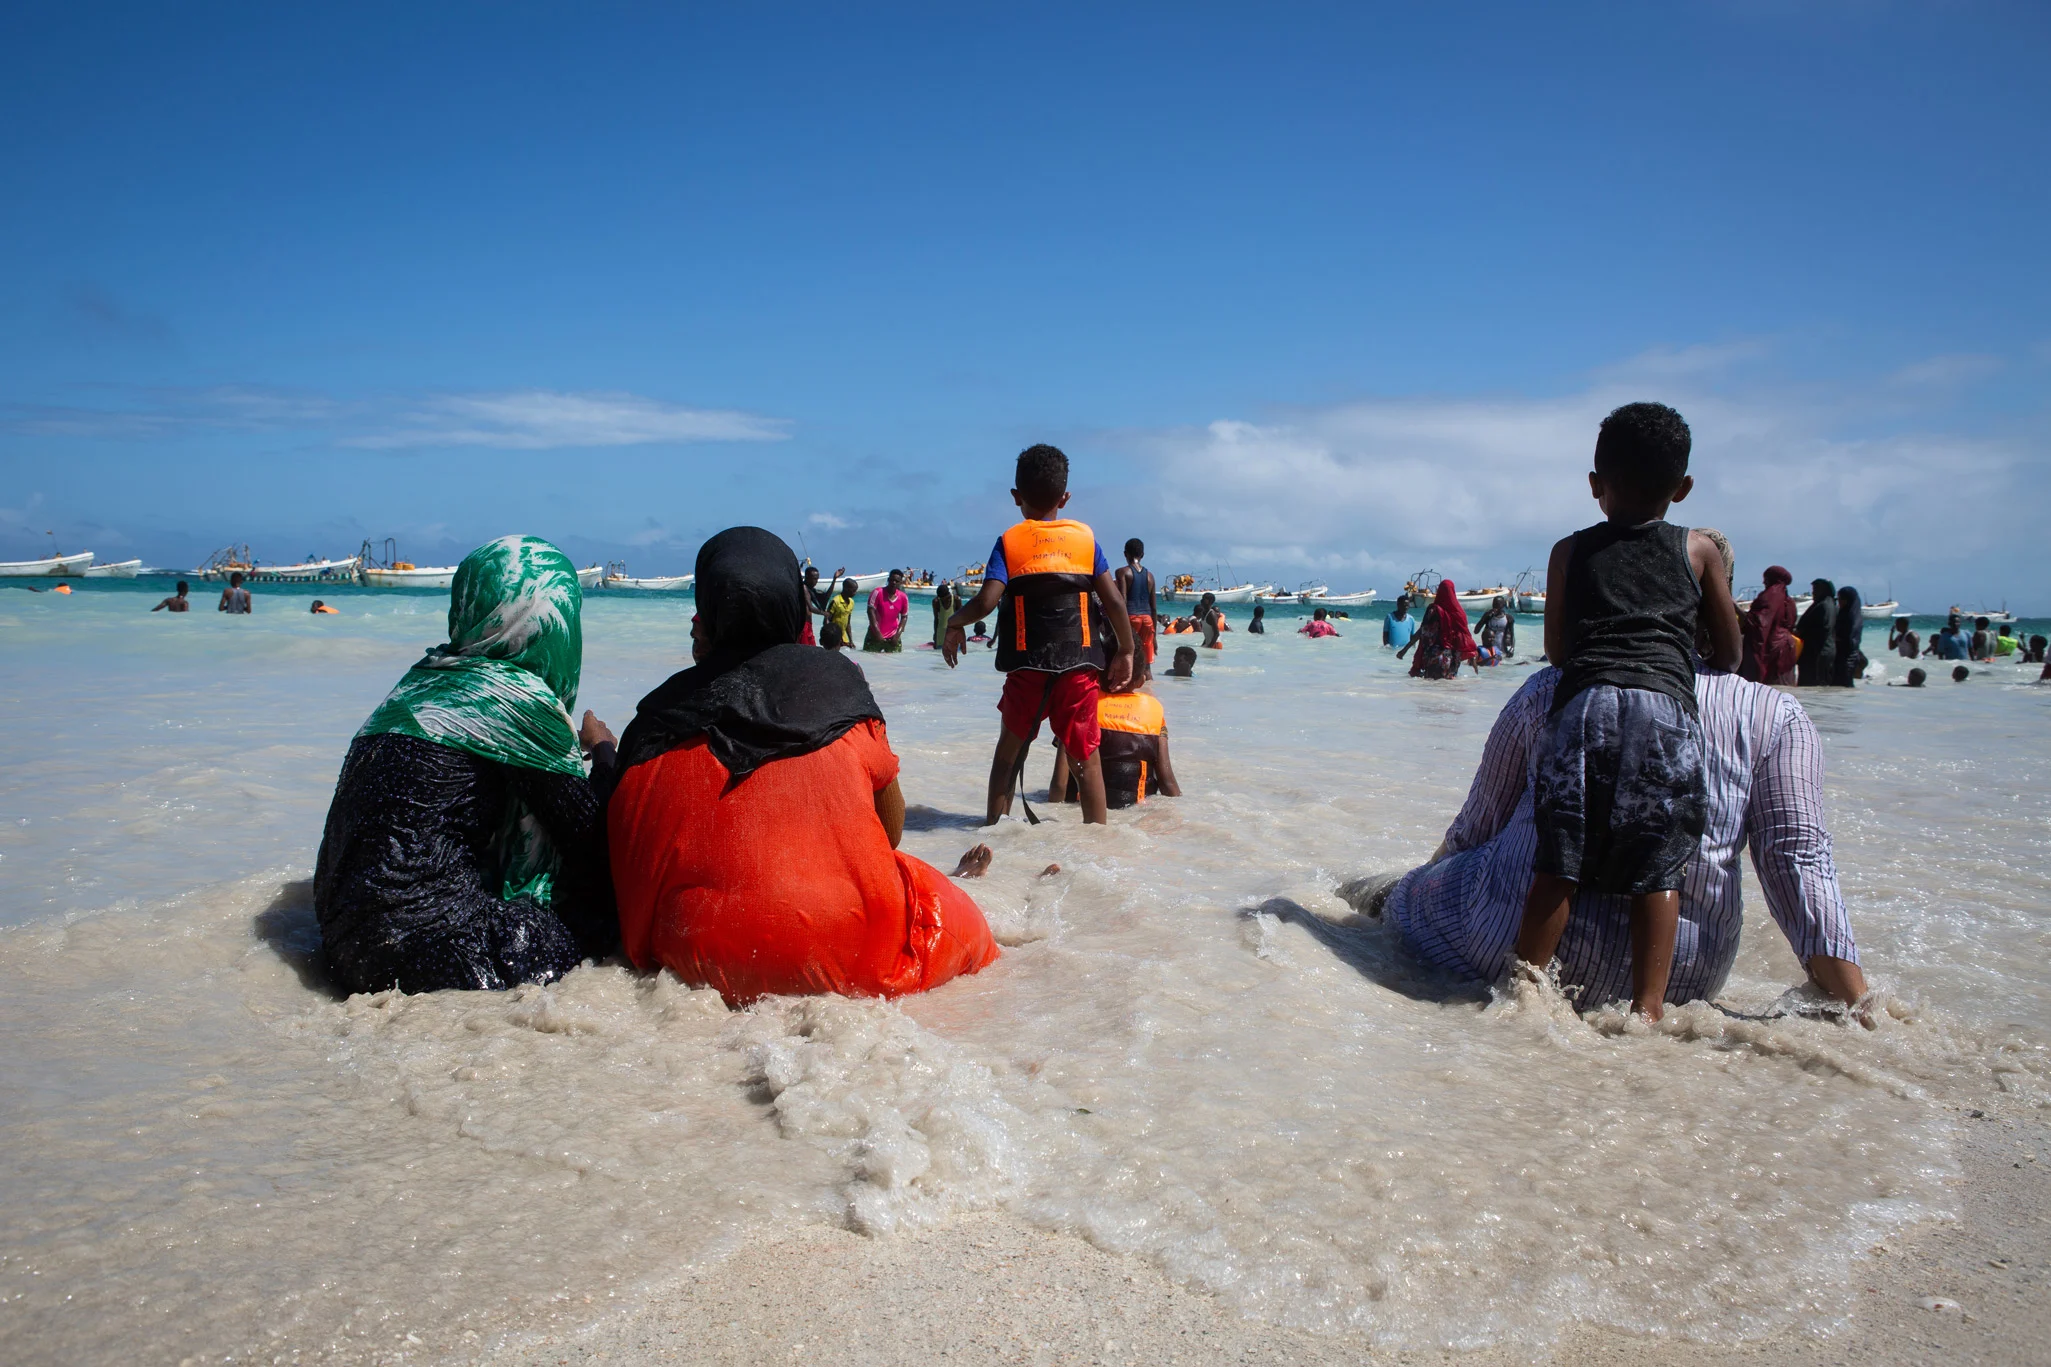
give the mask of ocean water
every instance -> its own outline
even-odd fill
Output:
[[[1794,1325],[1825,1331],[1848,1307],[1855,1261],[1893,1230],[1949,1211],[1957,1117],[1996,1090],[2051,1102],[2051,804],[2040,766],[2051,693],[2018,665],[1980,668],[1968,684],[1803,695],[1825,738],[1836,852],[1869,975],[1884,997],[1874,1031],[1776,1013],[1800,973],[1749,882],[1745,945],[1726,993],[1651,1028],[1533,991],[1499,997],[1418,967],[1384,927],[1350,923],[1336,884],[1425,859],[1460,802],[1491,720],[1525,667],[1435,685],[1409,681],[1359,616],[1336,642],[1238,634],[1189,681],[1160,681],[1185,796],[1084,829],[1073,812],[977,832],[999,678],[983,656],[950,673],[930,652],[862,658],[904,762],[909,850],[944,868],[979,838],[998,853],[977,894],[1006,948],[991,970],[910,1001],[775,1000],[739,1014],[667,977],[589,965],[546,989],[337,999],[312,971],[311,867],[333,778],[353,729],[442,627],[445,596],[322,590],[344,615],[309,617],[306,593],[262,592],[253,618],[147,613],[162,585],[85,585],[68,598],[0,589],[0,867],[0,1358],[10,1363],[441,1360],[543,1324],[598,1318],[751,1240],[810,1222],[877,1236],[987,1208],[1147,1258],[1254,1317],[1392,1346],[1548,1341],[1574,1319],[1713,1341]],[[620,728],[640,695],[686,660],[689,598],[592,596],[583,701]]]

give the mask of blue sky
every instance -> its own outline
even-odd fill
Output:
[[[59,542],[182,565],[233,539],[280,560],[390,536],[423,564],[516,529],[649,573],[685,569],[705,534],[750,520],[851,568],[978,561],[1008,516],[1009,457],[1034,439],[1060,442],[1076,461],[1076,509],[1110,541],[1144,535],[1156,567],[1389,589],[1427,563],[1467,581],[1510,576],[1595,513],[1581,478],[1600,413],[1627,398],[1667,398],[1696,424],[1699,492],[1676,516],[1729,530],[1748,583],[1769,560],[1939,606],[1962,597],[2051,610],[2042,510],[2051,505],[2051,213],[2051,11],[2031,3],[1264,6],[831,8],[8,6],[0,28],[0,556]]]

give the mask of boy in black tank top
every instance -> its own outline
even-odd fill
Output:
[[[1567,928],[1577,889],[1629,896],[1633,1011],[1660,1019],[1677,935],[1680,888],[1707,821],[1702,742],[1694,689],[1697,625],[1706,626],[1712,669],[1734,670],[1743,650],[1738,620],[1718,547],[1706,535],[1664,522],[1667,508],[1691,492],[1689,427],[1677,412],[1659,403],[1634,403],[1615,410],[1601,425],[1589,486],[1608,519],[1557,543],[1550,558],[1544,635],[1547,658],[1560,669],[1548,723],[1537,739],[1532,773],[1537,841],[1533,878],[1515,951],[1520,961],[1544,969]]]

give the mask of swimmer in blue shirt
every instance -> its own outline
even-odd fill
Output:
[[[1392,614],[1384,619],[1382,634],[1384,644],[1392,648],[1400,649],[1409,644],[1417,629],[1417,619],[1408,615],[1412,600],[1407,593],[1397,596]]]

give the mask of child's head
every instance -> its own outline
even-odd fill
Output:
[[[1907,686],[1914,688],[1924,687],[1927,677],[1926,671],[1918,667],[1910,669],[1907,680]]]
[[[1179,677],[1192,677],[1197,657],[1195,649],[1187,645],[1176,648],[1170,673]]]
[[[180,580],[176,582],[175,591],[177,596],[186,596],[189,592],[189,585],[187,581]]]
[[[1990,623],[1990,619],[1984,616],[1975,617],[1974,626],[1976,631],[1985,631],[1988,627]]]
[[[243,582],[243,575],[239,572],[231,572],[229,579],[229,583],[230,587],[240,587]]]
[[[1906,630],[1909,628],[1911,619],[1907,616],[1897,616],[1894,620],[1895,627],[1899,630]]]
[[[1124,554],[1129,562],[1140,562],[1144,557],[1144,548],[1143,541],[1138,538],[1131,538],[1124,544]]]
[[[1693,437],[1681,414],[1660,403],[1640,402],[1617,407],[1601,424],[1595,450],[1591,489],[1610,517],[1621,520],[1649,520],[1663,515],[1667,504],[1684,499],[1693,486],[1687,470]]]
[[[1965,682],[1970,676],[1970,671],[1964,664],[1955,667],[1952,673],[1952,678],[1955,683]]]
[[[817,566],[808,566],[804,573],[804,580],[808,587],[817,585],[820,576],[820,572]]]
[[[1322,622],[1326,620],[1328,615],[1327,609],[1321,607],[1314,609],[1313,620]],[[1496,603],[1500,606],[1501,600],[1497,598]]]
[[[1067,503],[1069,466],[1067,456],[1059,448],[1046,444],[1036,444],[1021,452],[1017,458],[1013,494],[1018,506],[1029,515],[1052,513]]]
[[[841,587],[843,596],[847,598],[853,598],[858,591],[858,584],[856,579],[849,577],[844,580]]]
[[[987,635],[985,623],[980,620],[975,623],[973,635],[975,639],[984,639]]]

